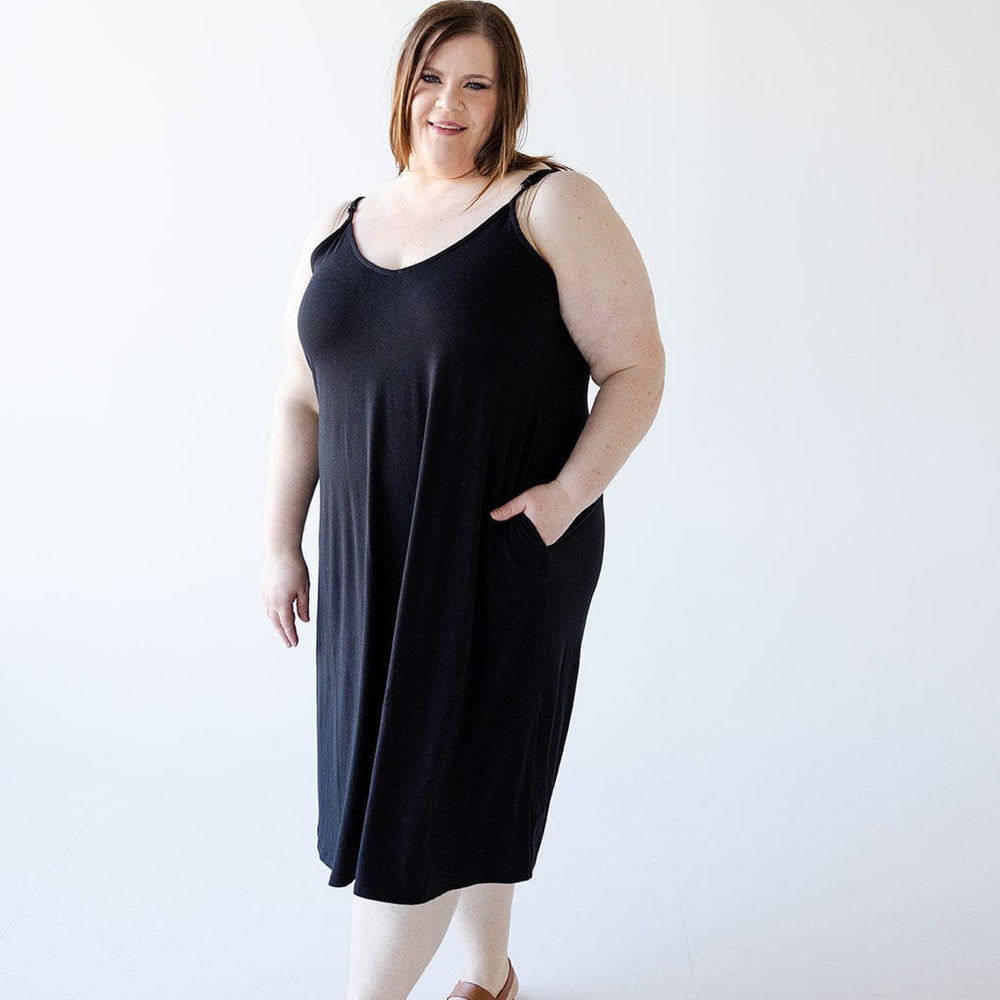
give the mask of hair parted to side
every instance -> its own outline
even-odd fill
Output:
[[[484,190],[494,181],[512,170],[522,169],[537,162],[542,162],[551,167],[569,168],[548,156],[531,157],[517,149],[526,114],[528,98],[528,76],[522,48],[514,26],[506,14],[495,4],[478,0],[441,0],[424,10],[415,20],[402,44],[395,74],[389,130],[390,145],[399,173],[406,168],[412,150],[410,128],[412,95],[418,71],[442,43],[461,34],[483,36],[494,48],[497,64],[497,107],[494,131],[475,155],[475,167],[487,180]]]

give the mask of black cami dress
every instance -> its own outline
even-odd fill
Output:
[[[525,238],[514,211],[518,196],[552,171],[544,168],[527,177],[512,199],[456,243],[413,265],[391,270],[366,260],[353,237],[354,199],[346,220],[312,250],[312,274],[298,312],[298,333],[319,401],[319,547],[315,613],[318,780],[318,851],[333,887],[353,883],[356,896],[403,904],[423,903],[448,890],[484,882],[514,883],[532,876],[569,727],[586,619],[601,569],[605,530],[603,495],[583,509],[560,538],[547,546],[525,512],[497,523],[488,512],[527,488],[556,478],[588,419],[589,368],[562,321],[554,272]]]

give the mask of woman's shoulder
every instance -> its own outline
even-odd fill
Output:
[[[346,223],[348,216],[348,209],[353,199],[338,202],[321,212],[314,220],[307,233],[303,250],[303,257],[308,263],[311,271],[315,256],[320,247],[324,243]]]
[[[309,234],[310,239],[314,239],[318,242],[338,229],[346,220],[348,216],[348,209],[354,198],[337,202],[329,208],[324,209],[314,221]]]
[[[588,199],[594,199],[607,198],[603,190],[597,182],[584,172],[565,165],[561,165],[551,173],[542,177],[540,182],[536,186],[539,190],[537,197],[541,197],[542,191],[546,191],[551,195],[558,195],[558,200],[573,199],[581,197]]]
[[[584,256],[593,249],[603,258],[611,259],[630,241],[626,226],[601,186],[591,176],[572,168],[556,171],[543,177],[533,187],[532,196],[525,208],[521,227],[531,244],[559,275],[585,269]]]
[[[310,247],[315,248],[343,227],[349,218],[349,208],[355,198],[350,198],[336,202],[331,206],[325,209],[316,217],[309,230],[306,242]]]
[[[587,174],[570,167],[564,167],[541,177],[534,185],[524,209],[525,219],[533,229],[553,231],[579,231],[580,225],[585,223],[598,224],[614,211],[602,187]]]

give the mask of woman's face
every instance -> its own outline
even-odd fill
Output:
[[[492,44],[485,38],[474,34],[452,37],[433,51],[418,70],[411,106],[411,165],[414,160],[433,173],[453,177],[469,172],[474,166],[475,154],[492,133],[497,105],[497,80],[496,59]],[[450,128],[442,123],[452,123],[459,128]]]

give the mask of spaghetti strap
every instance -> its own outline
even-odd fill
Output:
[[[523,191],[540,180],[549,173],[557,172],[563,168],[553,167],[551,168],[543,168],[534,172],[524,179],[511,201],[515,201]],[[359,194],[350,204],[348,208],[348,218],[352,219],[358,204],[364,196]]]
[[[543,168],[533,173],[523,180],[518,193],[522,190],[534,184],[544,176],[550,173],[556,172],[562,168],[553,167],[551,168]]]
[[[535,184],[545,176],[551,173],[556,172],[563,168],[543,168],[531,174],[522,181],[520,186],[510,201],[510,206],[515,206],[521,194],[531,186]]]

